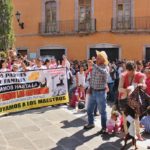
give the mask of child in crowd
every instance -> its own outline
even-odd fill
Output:
[[[70,105],[72,106],[70,107],[76,107],[77,103],[80,101],[85,101],[85,77],[84,66],[80,65],[80,69],[79,72],[76,73],[76,86],[77,86],[74,93],[73,94]]]
[[[111,115],[111,117],[107,122],[106,127],[107,125],[107,130],[108,134],[112,134],[114,132],[120,132],[122,128],[123,122],[122,117],[119,112],[115,111],[113,111]]]
[[[136,140],[136,126],[135,128],[136,121],[135,121],[137,117],[137,114],[136,113],[130,106],[126,105],[125,108],[126,121],[127,129],[127,133],[124,134],[126,134],[124,140],[124,145],[121,149],[121,150],[125,150],[125,149],[127,145],[128,140],[132,139],[130,140],[132,140],[132,145],[136,147],[134,148],[137,149]]]
[[[76,107],[76,103],[78,103],[80,101],[85,101],[85,94],[84,87],[82,86],[80,86],[76,88],[73,94],[70,104],[70,106],[75,108]]]
[[[84,70],[84,66],[82,65],[80,65],[80,70],[81,71],[77,72],[76,77],[76,85],[79,86],[83,86],[81,87],[85,88],[85,78],[86,78]]]
[[[147,109],[147,116],[144,116],[141,120],[141,124],[144,128],[146,133],[150,133],[150,105]]]

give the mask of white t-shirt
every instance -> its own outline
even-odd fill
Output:
[[[123,68],[121,67],[119,67],[118,69],[119,79],[121,76],[122,71],[123,73]]]
[[[78,83],[79,87],[81,84],[84,88],[85,86],[85,73],[83,71],[82,75],[79,71],[77,74],[78,79]]]
[[[57,68],[57,64],[55,62],[54,64],[50,64],[49,68],[54,69],[52,68]]]
[[[43,66],[39,67],[35,65],[36,66],[33,66],[32,70],[42,70],[47,69],[47,67],[42,65]]]
[[[67,70],[67,79],[70,79],[70,76],[73,77],[72,72],[69,70]]]
[[[28,70],[32,70],[34,68],[30,66],[29,66],[25,68]]]
[[[62,68],[63,66],[62,65],[58,65],[57,68]]]
[[[0,68],[0,72],[5,72],[10,71],[10,70],[6,68],[2,68],[1,70]]]
[[[67,60],[65,60],[65,67],[69,69],[70,69],[70,62]]]

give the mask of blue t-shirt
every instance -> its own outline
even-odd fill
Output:
[[[150,116],[144,116],[141,120],[141,124],[144,125],[145,130],[146,132],[150,133]]]

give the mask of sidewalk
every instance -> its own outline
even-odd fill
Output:
[[[65,105],[60,107],[43,107],[45,108],[31,110],[18,113],[3,117],[0,118],[0,150],[118,150],[122,147],[123,142],[120,135],[115,136],[111,135],[100,136],[96,134],[100,129],[99,117],[96,117],[96,126],[94,129],[87,131],[83,130],[83,126],[86,122],[86,113],[76,113],[75,110],[69,110]],[[149,142],[150,144],[150,139],[145,140],[147,141],[142,142],[138,142],[139,150],[145,150]],[[108,112],[110,109],[108,106]],[[130,148],[127,149],[130,150]]]

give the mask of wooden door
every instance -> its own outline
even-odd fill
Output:
[[[41,49],[40,52],[40,56],[44,58],[45,57],[56,58],[56,60],[62,60],[62,57],[65,53],[65,49]]]
[[[146,50],[145,55],[145,59],[146,61],[150,61],[150,47],[147,47]]]
[[[94,55],[96,58],[96,50],[101,51],[105,51],[108,56],[109,61],[114,61],[119,59],[119,48],[115,47],[117,48],[90,48],[90,60]]]

